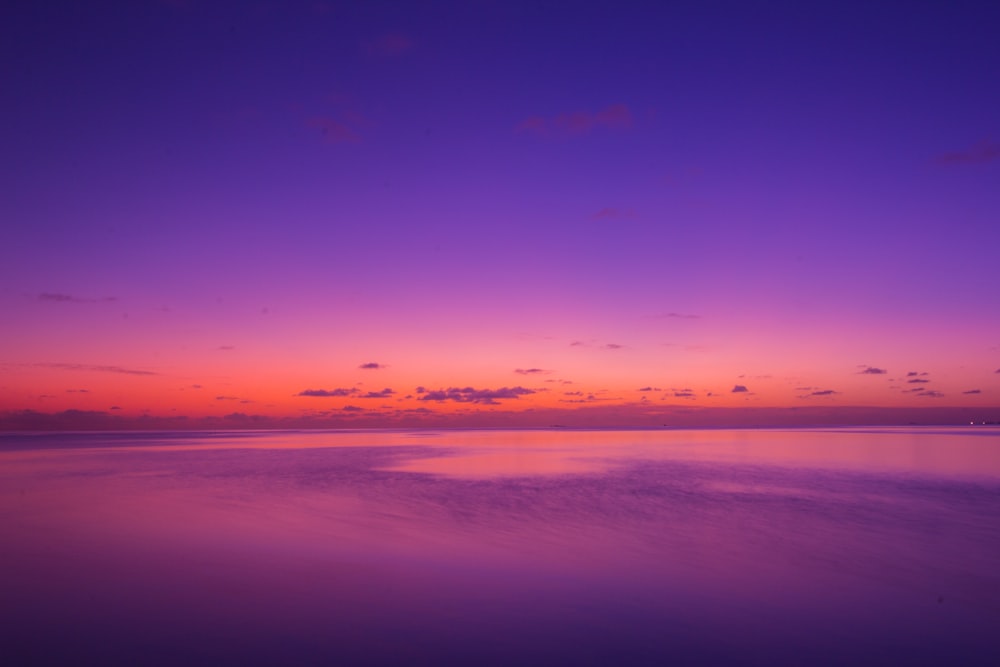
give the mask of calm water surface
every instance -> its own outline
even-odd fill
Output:
[[[1000,428],[862,429],[753,431],[418,431],[0,435],[0,663],[9,665],[87,664],[100,665],[408,665],[1000,664]]]

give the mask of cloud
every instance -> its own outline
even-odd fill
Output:
[[[306,121],[309,127],[319,130],[327,143],[339,144],[342,143],[360,143],[361,137],[353,129],[337,120],[329,117],[314,117]]]
[[[533,368],[523,369],[519,368],[514,370],[514,373],[522,375],[550,374],[554,371],[543,369],[537,368]]]
[[[471,387],[446,389],[429,391],[422,387],[418,387],[417,393],[422,395],[417,399],[424,401],[449,401],[488,404],[497,404],[498,400],[517,399],[521,396],[533,394],[537,391],[517,386],[515,387],[503,387],[495,390],[487,389],[475,389]]]
[[[633,120],[632,114],[625,104],[614,104],[599,112],[596,117],[597,124],[612,128],[628,128],[632,126]]]
[[[962,393],[967,395],[976,394],[980,394],[982,393],[980,389],[974,389],[970,390],[964,391]]]
[[[690,390],[682,390],[680,391],[674,391],[672,396],[679,398],[695,398],[695,393]]]
[[[67,388],[66,393],[90,393],[89,390],[85,389],[68,389]]]
[[[321,389],[307,389],[300,392],[295,396],[312,397],[344,397],[356,394],[358,390],[353,388],[337,388],[329,390]]]
[[[919,378],[914,378],[906,381],[909,384],[924,384],[929,382],[930,381],[925,379]]]
[[[351,405],[347,405],[340,409],[347,412],[357,412],[364,411],[364,408],[357,406]]]
[[[938,391],[925,391],[920,394],[920,396],[935,398],[943,397],[945,395]]]
[[[357,397],[359,398],[373,399],[380,398],[385,398],[395,394],[395,391],[390,388],[385,388],[380,391],[371,391],[364,394]]]
[[[541,134],[545,134],[547,130],[546,121],[543,117],[537,116],[531,116],[524,120],[515,127],[515,132],[517,133],[528,132]]]
[[[613,343],[608,343],[603,346],[604,349],[613,350],[623,349],[624,347],[625,346],[619,344]]]
[[[519,123],[515,128],[515,133],[530,133],[538,135],[545,135],[554,134],[568,136],[575,136],[588,134],[598,128],[617,129],[628,129],[632,127],[633,117],[628,107],[624,104],[613,104],[598,112],[578,111],[562,113],[550,118],[536,115],[528,117]]]
[[[231,345],[222,345],[217,348],[217,350],[224,351],[231,351],[236,349],[235,346]]]
[[[584,346],[587,345],[583,342],[581,341],[574,341],[570,343],[571,348],[572,347]],[[1000,369],[996,372],[1000,373]]]
[[[862,368],[864,369],[858,372],[858,374],[862,374],[879,375],[886,374],[887,370],[871,366],[867,366]]]
[[[238,397],[232,396],[231,396],[220,395],[215,397],[215,400],[219,401],[230,400],[239,400]]]
[[[37,299],[41,301],[63,303],[104,303],[117,301],[117,297],[105,297],[100,299],[79,297],[62,293],[41,293],[37,295]]]
[[[980,142],[972,148],[968,150],[945,153],[939,156],[936,160],[937,164],[946,165],[967,164],[984,163],[993,161],[1000,157],[1000,143],[985,140]]]
[[[391,32],[385,34],[370,42],[366,46],[367,52],[372,55],[385,58],[397,56],[408,51],[413,48],[414,44],[413,40],[401,33],[397,32]]]
[[[749,391],[747,387],[742,385],[735,385],[731,391],[731,393],[745,393]]]
[[[839,392],[830,389],[821,390],[813,391],[808,395],[812,396],[826,396],[833,395],[839,393]]]
[[[375,362],[368,362],[360,365],[358,368],[363,369],[376,370],[386,368],[386,366],[382,364]]]
[[[702,317],[700,315],[692,314],[685,314],[674,312],[668,312],[663,316],[667,318],[682,319],[699,319]]]
[[[643,392],[649,392],[654,391],[654,388],[651,386],[648,386],[640,388],[636,391]],[[657,392],[659,390],[657,389],[656,389]]]
[[[124,368],[119,366],[99,365],[95,365],[68,363],[39,363],[34,366],[65,370],[112,373],[143,376],[148,376],[159,375],[159,373],[145,370]]]

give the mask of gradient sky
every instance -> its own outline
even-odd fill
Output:
[[[1000,5],[985,3],[620,2],[595,4],[520,2],[243,2],[133,0],[125,2],[6,3],[0,18],[3,106],[0,217],[0,426],[9,428],[206,426],[613,425],[894,422],[1000,418],[1000,41]]]

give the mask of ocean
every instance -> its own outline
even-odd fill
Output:
[[[439,430],[0,434],[0,664],[26,665],[1000,665],[1000,427],[967,426],[769,430]]]

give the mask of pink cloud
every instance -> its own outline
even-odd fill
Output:
[[[323,134],[325,141],[332,143],[359,143],[362,139],[356,132],[346,125],[332,118],[326,117],[314,117],[308,121],[308,126],[317,129]]]
[[[983,163],[992,161],[1000,157],[1000,143],[984,140],[969,150],[965,151],[961,151],[951,152],[940,155],[937,159],[937,163],[943,165],[964,164]]]
[[[588,134],[598,128],[621,129],[631,128],[633,123],[633,117],[628,107],[624,104],[614,104],[596,113],[585,111],[578,111],[562,113],[548,119],[541,116],[531,116],[520,122],[515,128],[515,133],[528,132],[545,135],[551,133],[563,135],[583,135]]]
[[[368,53],[382,57],[390,57],[398,55],[410,50],[413,46],[413,41],[406,36],[398,32],[391,32],[383,35],[368,44]]]
[[[547,133],[547,127],[545,119],[539,116],[532,116],[522,121],[515,129],[515,132],[519,133],[524,132],[532,132],[540,134],[544,134]]]

